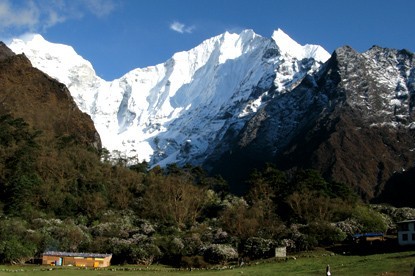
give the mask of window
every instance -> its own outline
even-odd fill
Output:
[[[402,239],[403,241],[407,241],[408,239],[408,234],[402,234]]]
[[[412,238],[411,236],[412,241],[415,241],[415,233],[412,233]]]
[[[409,229],[409,224],[407,223],[403,223],[399,224],[399,230],[402,231],[408,231]]]

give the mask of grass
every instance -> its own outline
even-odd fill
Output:
[[[409,251],[361,256],[349,256],[337,254],[322,250],[318,250],[308,253],[303,253],[287,260],[279,261],[269,260],[265,262],[252,263],[246,266],[222,269],[222,268],[207,270],[195,270],[191,271],[181,270],[177,270],[166,266],[154,265],[149,267],[139,266],[115,266],[105,269],[81,269],[66,267],[52,267],[28,265],[26,266],[0,266],[0,275],[9,275],[12,273],[18,275],[46,275],[50,276],[59,275],[103,275],[101,276],[110,275],[164,275],[168,274],[173,275],[185,274],[192,275],[282,275],[325,275],[326,265],[330,265],[332,274],[337,276],[344,275],[412,275],[415,265],[415,251]]]

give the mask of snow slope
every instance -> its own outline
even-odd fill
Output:
[[[112,81],[105,81],[97,76],[91,64],[76,53],[72,47],[65,45],[48,42],[41,36],[36,34],[14,39],[8,46],[16,53],[25,53],[33,65],[66,85],[80,109],[90,115],[101,137],[102,143],[116,158],[117,155],[149,161],[153,165],[157,164],[164,165],[175,162],[199,164],[220,144],[225,133],[231,131],[238,132],[251,117],[268,101],[277,93],[284,93],[292,89],[309,73],[316,71],[330,56],[322,47],[315,45],[300,45],[278,28],[270,38],[263,37],[250,30],[244,30],[239,34],[225,33],[206,40],[191,50],[177,53],[164,63],[144,68],[137,68]]]

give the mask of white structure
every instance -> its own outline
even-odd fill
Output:
[[[286,247],[278,247],[276,248],[275,249],[275,257],[278,258],[286,258],[287,256],[286,252],[287,253]]]
[[[413,220],[408,220],[402,221],[397,223],[398,229],[398,241],[399,245],[415,245],[415,219]]]

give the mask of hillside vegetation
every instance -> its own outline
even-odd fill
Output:
[[[113,263],[149,264],[157,262],[178,266],[204,267],[213,264],[222,264],[240,259],[251,260],[272,257],[276,246],[286,246],[292,252],[311,249],[319,245],[330,245],[344,240],[347,236],[356,232],[385,231],[394,224],[372,208],[360,202],[357,196],[346,185],[326,182],[316,171],[302,170],[285,173],[270,165],[254,171],[246,182],[250,189],[244,197],[238,197],[229,193],[227,185],[220,177],[210,177],[201,168],[188,166],[182,168],[172,165],[164,169],[157,167],[148,170],[146,162],[129,165],[134,161],[121,157],[109,161],[106,149],[98,151],[94,148],[77,142],[72,136],[62,136],[52,140],[46,139],[41,131],[34,130],[22,119],[6,115],[0,117],[0,213],[0,262],[5,263],[22,263],[37,257],[46,250],[113,253]]]

